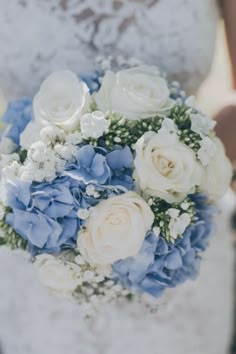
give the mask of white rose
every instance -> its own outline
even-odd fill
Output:
[[[85,139],[92,138],[96,139],[102,136],[109,126],[109,121],[105,119],[105,114],[99,111],[93,111],[95,112],[85,114],[85,115],[81,117],[80,122],[80,126],[82,135]]]
[[[172,101],[170,98],[170,94],[166,80],[160,76],[159,72],[155,67],[142,66],[120,71],[118,73],[108,72],[104,76],[101,87],[95,97],[98,108],[104,112],[111,111],[118,113],[129,119],[141,119],[150,117],[159,113],[163,113],[169,109],[172,105]]]
[[[103,201],[93,208],[86,222],[86,229],[81,231],[78,238],[78,249],[87,260],[93,264],[111,264],[118,260],[127,258],[136,255],[140,250],[147,232],[151,227],[154,220],[154,216],[148,204],[137,194],[133,192],[129,192]]]
[[[40,281],[48,288],[53,291],[60,293],[70,293],[74,291],[81,282],[79,278],[79,267],[71,263],[69,264],[62,261],[58,259],[51,255],[37,255],[35,264],[37,268],[39,276]]]
[[[214,128],[217,122],[212,119],[199,113],[195,113],[197,114],[192,114],[190,118],[191,118],[191,130],[198,134],[203,138],[205,137],[203,136],[209,135],[210,131],[212,131]]]
[[[86,84],[78,79],[74,73],[69,71],[60,71],[52,74],[45,80],[41,86],[39,91],[35,97],[33,102],[35,121],[40,124],[45,125],[51,124],[69,132],[77,129],[79,126],[80,117],[85,113],[88,107],[90,95],[89,94],[89,90]]]
[[[212,200],[217,200],[221,198],[225,193],[230,184],[232,177],[232,166],[228,158],[226,157],[224,147],[222,143],[216,136],[213,140],[215,144],[216,148],[215,154],[214,154],[205,170],[202,180],[201,186],[201,190],[208,194]]]
[[[184,144],[179,141],[177,135],[175,140],[173,137],[173,133],[170,138],[168,132],[164,140],[163,135],[153,132],[147,132],[139,139],[136,145],[136,156],[134,161],[135,169],[134,175],[138,180],[141,190],[153,196],[159,197],[170,203],[182,201],[189,193],[194,192],[194,188],[200,184],[202,175],[202,169],[200,165],[196,160],[194,152]]]

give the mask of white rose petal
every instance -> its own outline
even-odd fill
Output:
[[[207,166],[214,155],[215,155],[216,151],[216,145],[213,140],[208,137],[204,137],[200,143],[200,148],[198,151],[197,155],[203,166]]]
[[[173,120],[169,118],[164,118],[162,125],[158,132],[158,136],[160,141],[162,138],[163,143],[172,145],[172,144],[176,143],[178,139],[178,134],[177,136],[178,129]]]
[[[80,122],[81,131],[83,138],[88,139],[88,138],[92,138],[96,139],[102,136],[109,126],[109,122],[105,117],[104,113],[103,113],[99,111],[93,111],[95,112],[85,114],[85,115],[81,117]]]
[[[191,130],[198,134],[203,138],[209,134],[214,128],[217,122],[212,119],[199,113],[197,113],[191,115]]]
[[[7,137],[2,137],[0,140],[0,154],[6,154],[4,155],[12,154],[17,149],[17,145],[13,142],[13,140]]]
[[[51,255],[38,255],[35,264],[37,268],[39,274],[39,278],[44,285],[51,290],[60,293],[65,293],[69,292],[70,293],[74,291],[81,282],[78,276],[79,270],[76,265],[70,263],[69,265]]]
[[[40,140],[40,132],[43,127],[44,126],[40,123],[34,121],[30,121],[32,122],[29,122],[24,131],[21,133],[20,138],[20,144],[23,149],[28,150],[32,144]]]
[[[170,98],[170,94],[166,80],[160,76],[159,72],[156,68],[144,66],[137,67],[120,71],[118,73],[108,72],[104,76],[101,87],[97,94],[95,96],[95,100],[99,109],[104,112],[108,111],[115,112],[124,116],[129,119],[143,119],[155,115],[159,113],[163,113],[171,108],[173,104],[172,100]]]
[[[221,198],[225,193],[230,184],[232,177],[232,166],[228,158],[226,157],[224,147],[222,143],[218,138],[214,138],[213,141],[215,143],[216,149],[214,156],[211,159],[208,165],[205,169],[205,172],[202,179],[201,188],[202,191],[209,195],[212,200],[217,200]]]
[[[121,195],[110,198],[101,202],[95,207],[92,210],[89,217],[86,222],[86,229],[81,231],[78,238],[78,248],[82,255],[92,264],[111,264],[118,260],[127,258],[136,255],[140,250],[147,232],[151,227],[154,220],[154,216],[148,204],[137,194],[133,192],[129,192]]]
[[[74,73],[69,71],[60,71],[52,74],[44,81],[38,93],[35,97],[33,102],[35,121],[39,124],[44,125],[52,124],[66,131],[70,132],[78,128],[81,116],[85,113],[88,107],[90,98],[89,90],[86,84],[78,79]]]
[[[176,202],[180,202],[190,193],[194,192],[196,186],[200,185],[202,177],[203,170],[201,166],[197,161],[194,152],[184,144],[178,141],[174,142],[174,139],[170,145],[171,139],[166,141],[155,132],[147,132],[139,139],[136,145],[136,157],[134,161],[135,169],[134,175],[138,182],[141,190],[152,196],[160,197],[170,203]]]

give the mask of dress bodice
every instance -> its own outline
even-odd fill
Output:
[[[211,0],[85,0],[7,0],[0,0],[0,19],[1,23],[0,42],[1,53],[0,60],[0,84],[9,98],[34,94],[43,78],[50,72],[57,69],[68,68],[78,73],[87,73],[94,69],[95,57],[99,55],[117,55],[132,56],[142,60],[149,64],[156,64],[173,79],[178,79],[190,93],[195,91],[204,78],[210,66],[214,49],[218,11],[217,0]]]

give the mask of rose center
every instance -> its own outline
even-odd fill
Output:
[[[163,176],[168,177],[173,170],[175,166],[173,162],[174,161],[170,161],[164,157],[160,156],[157,159],[157,166],[159,171]]]

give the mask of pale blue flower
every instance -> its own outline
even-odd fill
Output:
[[[6,127],[4,132],[2,136],[4,136],[10,138],[15,144],[19,146],[20,144],[20,136],[29,122],[32,120],[33,113],[32,112],[32,100],[28,98],[24,98],[24,99],[9,103],[7,110],[4,115],[3,118],[3,122],[6,123]]]
[[[62,248],[74,247],[77,237],[78,232],[82,222],[77,216],[77,211],[80,206],[79,201],[75,197],[72,191],[73,187],[70,182],[69,178],[62,177],[57,179],[50,183],[35,183],[31,184],[23,181],[17,180],[8,184],[7,189],[8,206],[12,208],[12,212],[8,213],[6,221],[19,235],[29,242],[29,246],[30,250],[33,254],[43,252],[59,252]]]
[[[76,162],[67,166],[64,175],[76,180],[86,185],[91,184],[99,186],[112,186],[125,190],[134,190],[134,181],[132,177],[133,156],[128,146],[122,148],[117,146],[112,152],[108,152],[106,149],[94,147],[90,145],[84,145],[79,149]]]
[[[101,85],[100,80],[102,73],[98,71],[96,71],[90,74],[84,75],[80,75],[80,78],[86,83],[89,88],[91,94],[96,91],[98,91]]]
[[[85,145],[79,149],[76,163],[68,166],[67,170],[64,174],[70,177],[87,184],[91,183],[104,184],[108,181],[111,175],[111,171],[108,165],[103,149],[97,147],[97,149],[90,145]]]
[[[33,245],[40,249],[49,250],[57,245],[59,237],[62,232],[62,228],[57,221],[54,220],[41,213],[36,213],[14,209],[12,213],[8,214],[7,218],[7,222],[13,227],[16,232]]]

